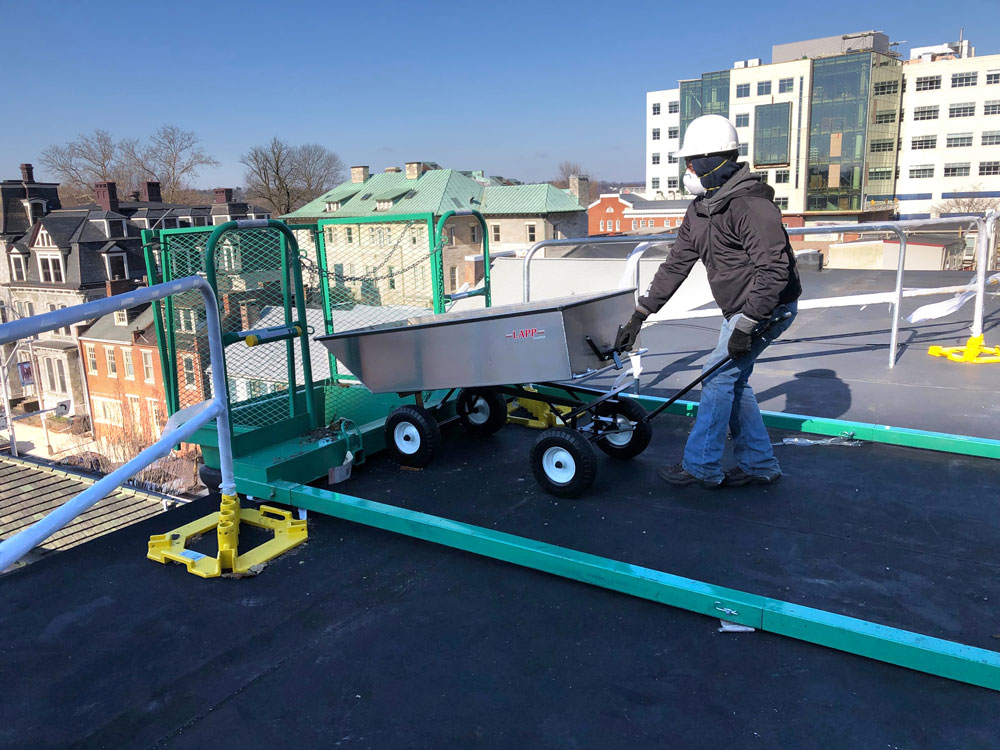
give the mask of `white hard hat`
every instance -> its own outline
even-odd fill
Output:
[[[675,153],[675,157],[682,158],[735,151],[739,149],[739,142],[736,129],[728,119],[720,115],[711,114],[697,117],[690,123],[685,131],[682,148]]]

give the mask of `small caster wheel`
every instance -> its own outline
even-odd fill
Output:
[[[652,435],[652,425],[645,419],[647,412],[641,405],[630,399],[621,398],[616,402],[608,402],[598,405],[595,416],[612,419],[616,425],[616,431],[602,436],[596,442],[598,448],[611,457],[622,460],[630,459],[642,453],[650,443]]]
[[[411,467],[423,467],[431,461],[441,443],[441,434],[439,425],[430,413],[424,408],[409,405],[398,407],[392,411],[386,421],[384,431],[387,450],[399,464]]]
[[[531,450],[531,464],[533,473],[538,484],[547,492],[556,496],[566,498],[576,498],[585,492],[592,484],[596,476],[597,462],[595,450],[588,440],[575,430],[563,427],[543,431],[536,440]]]
[[[507,423],[507,401],[503,394],[489,389],[463,389],[459,394],[456,401],[456,411],[463,428],[472,435],[485,437],[494,433]]]

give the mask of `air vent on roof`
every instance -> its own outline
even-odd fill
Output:
[[[367,193],[361,196],[361,200],[366,200],[371,198],[372,194],[373,193]]]
[[[404,198],[409,199],[413,198],[417,193],[417,191],[413,190],[408,191],[404,197]]]

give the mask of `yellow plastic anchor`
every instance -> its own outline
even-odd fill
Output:
[[[571,411],[571,407],[558,405],[552,406],[545,402],[533,399],[518,398],[508,404],[508,423],[516,424],[536,429],[547,429],[562,425],[562,415]],[[520,416],[513,414],[519,409],[524,409],[530,416]]]
[[[977,364],[988,363],[1000,363],[1000,347],[990,347],[984,345],[984,335],[970,337],[964,346],[956,347],[944,347],[936,345],[929,347],[928,354],[932,356],[944,357],[952,361]]]
[[[248,574],[254,567],[271,560],[307,540],[307,521],[294,519],[291,512],[265,505],[260,506],[258,510],[241,508],[237,495],[223,495],[219,512],[207,515],[165,534],[151,536],[148,543],[147,558],[161,563],[176,562],[185,565],[190,573],[206,578],[217,577],[224,574]],[[272,531],[274,535],[272,539],[242,554],[237,551],[241,523]],[[213,530],[217,531],[218,555],[212,557],[187,548],[189,541]]]

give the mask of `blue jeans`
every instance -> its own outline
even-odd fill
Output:
[[[721,460],[725,449],[727,426],[732,437],[737,466],[745,472],[757,477],[774,477],[781,473],[754,394],[748,383],[756,359],[770,343],[789,328],[798,310],[795,302],[785,305],[779,305],[772,314],[773,323],[767,332],[754,340],[749,354],[726,364],[704,382],[696,420],[685,447],[683,466],[687,472],[710,484],[722,483],[724,476]],[[703,372],[728,356],[728,341],[740,315],[723,322],[717,346],[704,365]]]

